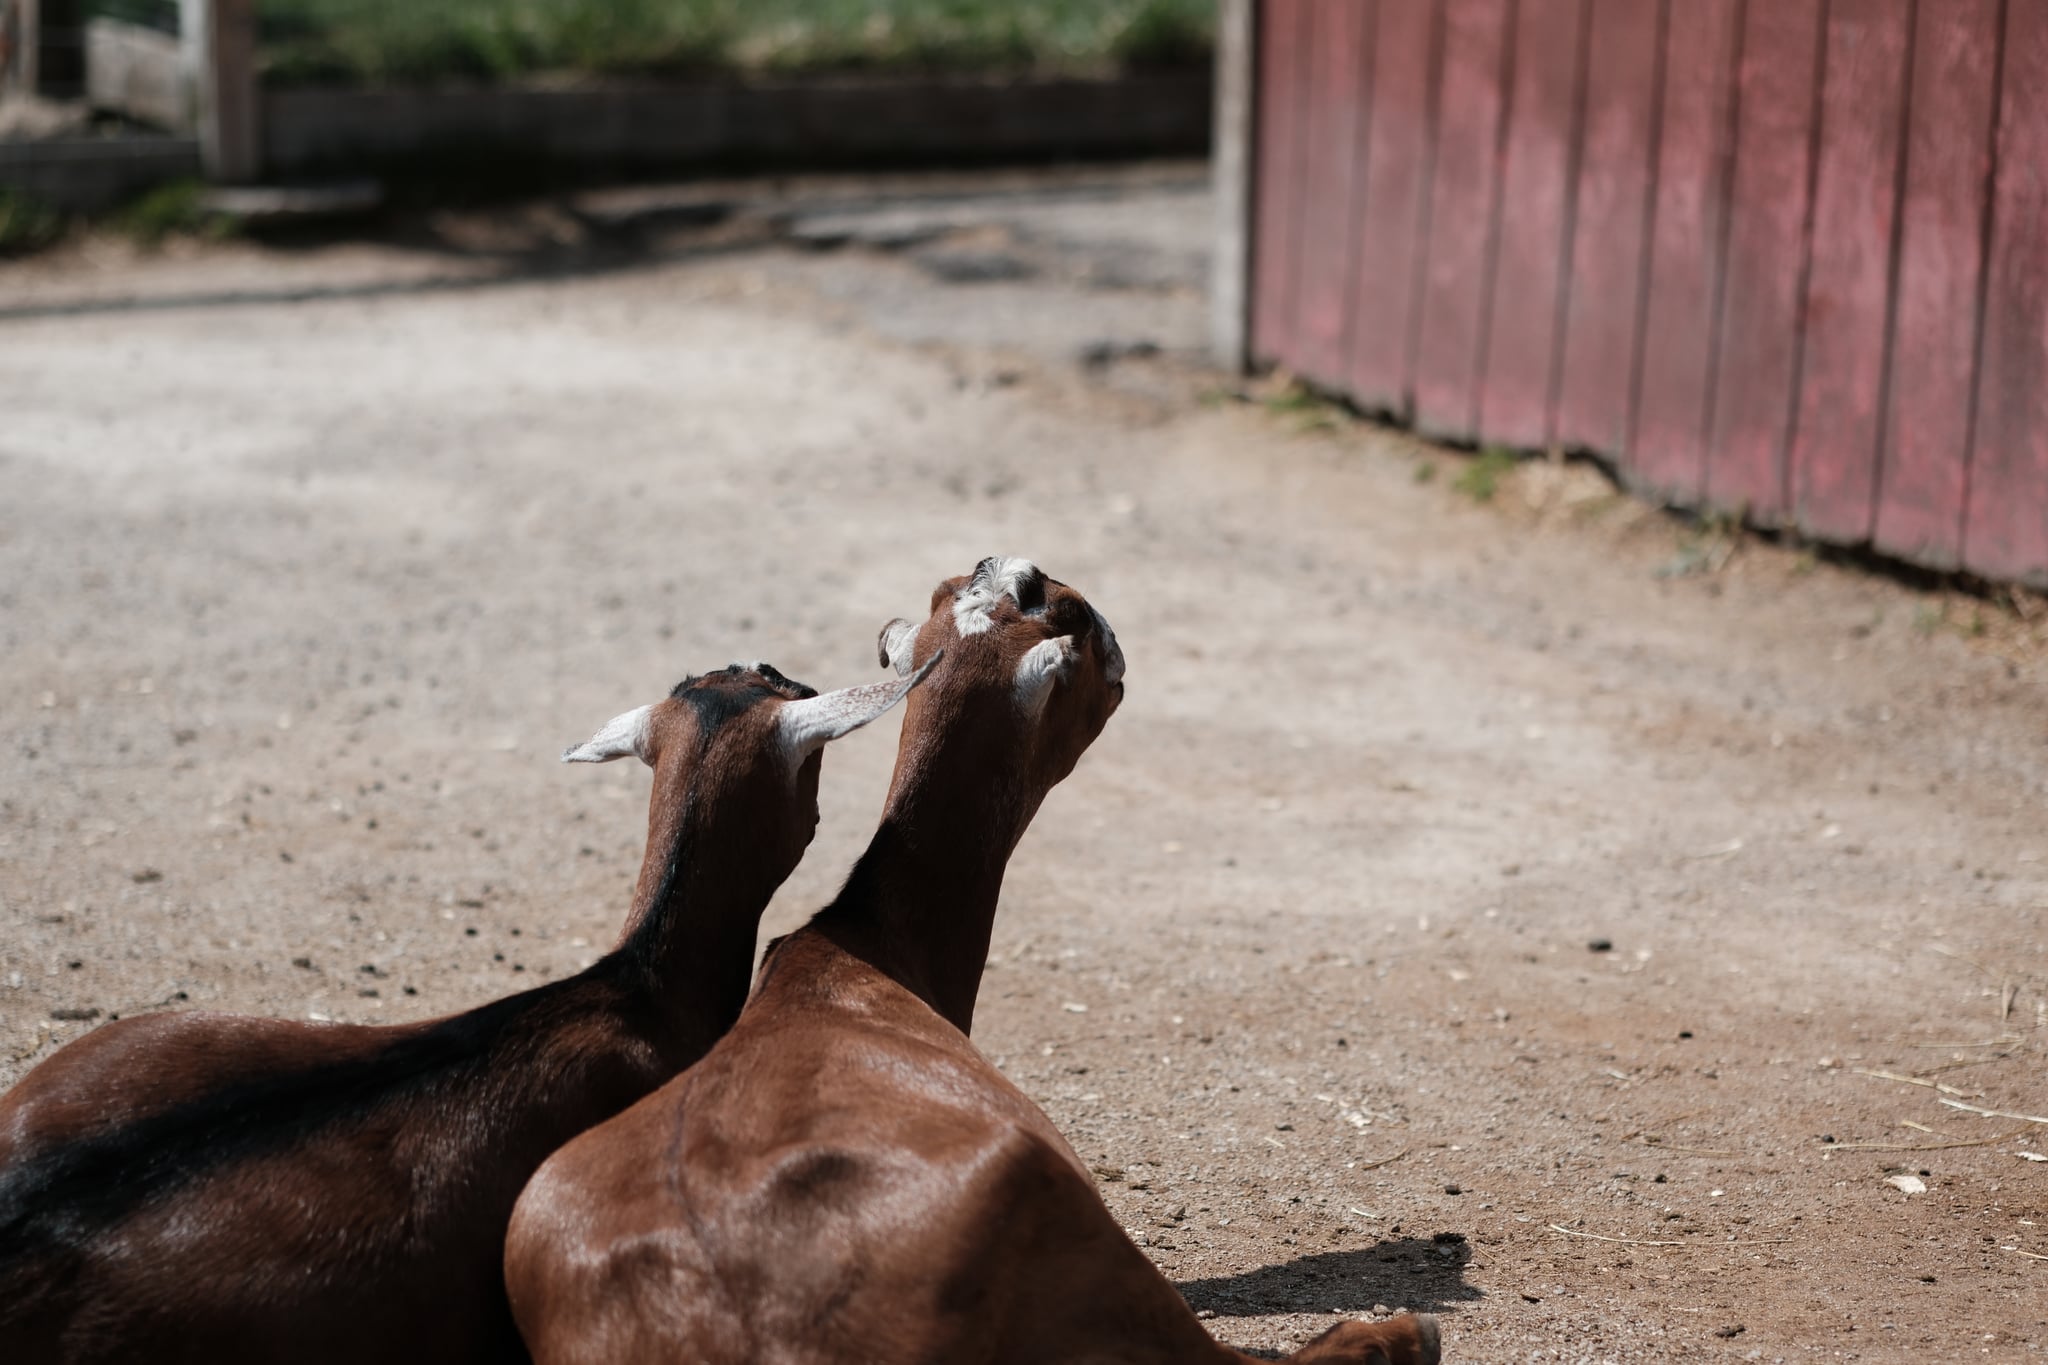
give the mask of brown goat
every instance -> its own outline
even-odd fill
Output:
[[[703,1055],[740,1012],[749,982],[760,915],[813,837],[822,744],[878,716],[916,684],[916,677],[821,696],[760,664],[684,681],[666,699],[617,718],[564,760],[601,762],[635,753],[654,769],[647,846],[628,923],[615,950],[579,975],[448,1018],[382,1028],[180,1012],[119,1020],[67,1046],[0,1099],[0,1359],[9,1362],[523,1360],[502,1287],[503,1235],[517,1195],[544,1158],[569,1138],[626,1107]]]
[[[971,576],[942,583],[922,628],[895,621],[882,634],[884,661],[945,660],[909,706],[882,824],[835,902],[771,950],[754,994],[731,1032],[691,1071],[556,1154],[521,1198],[506,1244],[513,1313],[539,1365],[942,1362],[946,1365],[1024,1365],[1028,1362],[1245,1362],[1211,1339],[1174,1287],[1126,1237],[1097,1194],[1093,1178],[1045,1116],[967,1040],[1005,865],[1047,791],[1069,773],[1123,699],[1123,658],[1110,627],[1080,595],[1021,560],[985,560]],[[1348,1323],[1319,1338],[1294,1359],[1418,1365],[1438,1359],[1435,1323],[1406,1316],[1383,1324]]]

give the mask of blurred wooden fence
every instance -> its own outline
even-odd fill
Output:
[[[1218,344],[1224,359],[1276,365],[1445,439],[1598,453],[1640,491],[1676,505],[1718,509],[1928,566],[2048,587],[2048,0],[1224,0],[1219,146],[1223,219]]]

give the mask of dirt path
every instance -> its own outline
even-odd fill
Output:
[[[1077,775],[1054,795],[1014,863],[976,1033],[1102,1172],[1105,1198],[1228,1341],[1279,1350],[1345,1314],[1408,1306],[1443,1312],[1455,1360],[2032,1360],[2048,1350],[2048,1171],[2048,1126],[1945,1105],[2048,1116],[2048,711],[2039,643],[1989,608],[1989,635],[1909,587],[1766,547],[1696,543],[1579,470],[1525,469],[1483,507],[1452,486],[1464,461],[1364,427],[1226,401],[1197,363],[1204,198],[1181,169],[1126,178],[956,187],[944,198],[811,185],[801,205],[691,217],[633,201],[435,223],[429,240],[285,249],[232,245],[139,260],[103,245],[0,271],[0,1084],[99,1018],[176,1004],[372,1021],[451,1011],[579,966],[610,941],[638,862],[646,778],[637,768],[561,769],[558,748],[690,671],[756,656],[826,687],[871,677],[873,630],[987,552],[1026,553],[1085,590],[1113,621],[1131,659],[1129,702]],[[829,895],[873,824],[894,744],[888,725],[833,750],[819,838],[768,919],[779,933]],[[638,224],[630,250],[577,236]]]

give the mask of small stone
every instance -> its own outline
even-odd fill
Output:
[[[1459,1185],[1453,1183],[1444,1185],[1444,1194],[1454,1196],[1461,1195],[1463,1191]]]
[[[1375,1316],[1390,1316],[1394,1310],[1384,1303],[1375,1303],[1371,1311]]]
[[[1605,938],[1595,938],[1590,940],[1587,945],[1589,950],[1595,953],[1604,953],[1612,951],[1613,947],[1612,940]]]
[[[1725,1339],[1731,1339],[1742,1334],[1746,1329],[1746,1325],[1736,1324],[1715,1329],[1714,1336]]]

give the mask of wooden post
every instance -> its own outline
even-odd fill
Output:
[[[40,42],[40,16],[41,0],[8,0],[13,17],[11,65],[10,82],[18,93],[32,97],[38,93]]]
[[[203,167],[210,180],[235,184],[255,179],[260,170],[261,154],[257,68],[256,0],[179,0],[181,40],[195,89],[194,98]]]
[[[1219,0],[1216,67],[1215,123],[1212,156],[1216,224],[1211,293],[1211,355],[1216,364],[1233,372],[1242,372],[1248,364],[1248,330],[1252,257],[1253,151],[1255,92],[1255,41],[1258,0]]]

